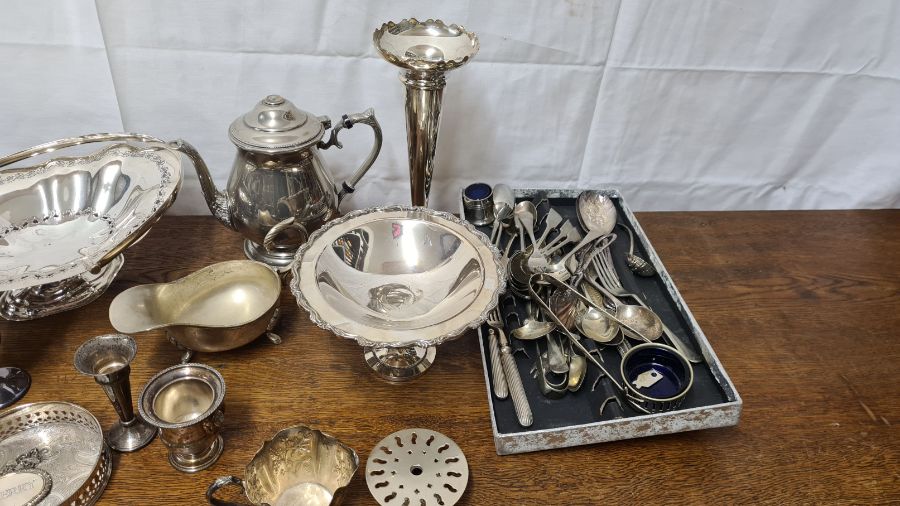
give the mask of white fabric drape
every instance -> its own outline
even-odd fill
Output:
[[[900,207],[900,4],[892,0],[765,0],[745,1],[705,0],[428,1],[166,0],[8,0],[0,5],[0,106],[3,127],[0,152],[6,153],[57,138],[102,131],[135,131],[169,139],[184,138],[201,150],[220,185],[225,185],[235,150],[226,137],[228,124],[267,94],[280,93],[308,111],[333,118],[373,106],[385,132],[385,146],[378,160],[345,208],[409,201],[402,89],[395,69],[375,54],[370,34],[382,22],[411,16],[439,18],[464,25],[479,34],[482,50],[468,66],[449,74],[432,197],[432,207],[456,210],[459,186],[475,181],[506,182],[515,187],[619,187],[637,210],[833,208]],[[361,128],[343,133],[344,151],[323,153],[339,181],[351,173],[370,148],[371,132]],[[172,213],[208,213],[191,169]]]

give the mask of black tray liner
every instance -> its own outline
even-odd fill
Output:
[[[519,426],[510,397],[501,401],[491,394],[498,433],[508,434],[580,425],[613,419],[611,409],[605,410],[602,417],[599,412],[601,404],[609,396],[602,387],[604,382],[599,383],[595,391],[590,390],[599,373],[597,367],[589,363],[587,376],[581,388],[576,393],[568,392],[562,399],[549,399],[540,393],[537,381],[529,373],[536,361],[535,341],[518,341],[510,337],[513,348],[524,347],[530,358],[519,352],[514,355],[534,417],[534,423],[526,428]],[[686,316],[677,307],[659,276],[644,278],[634,275],[625,264],[624,256],[628,249],[628,234],[619,226],[613,231],[619,236],[611,246],[613,259],[623,285],[629,292],[643,296],[644,300],[660,317],[667,326],[699,352],[695,337],[689,329]],[[730,401],[705,362],[693,365],[694,383],[678,410],[726,403]],[[574,225],[579,226],[573,198],[550,198],[548,204]],[[614,347],[600,347],[606,369],[620,381],[619,370],[620,356]],[[489,379],[491,374],[490,356],[487,337],[487,325],[480,330],[485,337],[482,341]],[[622,211],[619,198],[614,198],[620,222],[634,228]],[[649,257],[636,235],[635,253],[645,259]],[[519,301],[516,305],[520,319],[524,320],[526,313],[524,302]],[[627,407],[623,411],[626,417],[639,415],[633,408]],[[511,305],[503,303],[504,295],[499,306],[507,313]],[[517,237],[510,254],[520,249]],[[546,351],[546,339],[539,339],[540,348]],[[543,232],[542,223],[535,231],[536,239]],[[489,235],[491,226],[478,228]],[[538,215],[543,216],[547,208],[543,204]],[[590,340],[582,339],[588,349],[592,347]],[[503,246],[509,236],[504,234]],[[507,328],[508,337],[512,328]]]

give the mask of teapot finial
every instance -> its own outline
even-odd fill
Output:
[[[278,106],[284,104],[285,100],[282,96],[276,94],[272,94],[267,96],[262,102],[263,104],[271,106]]]

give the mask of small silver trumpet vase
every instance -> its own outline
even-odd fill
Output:
[[[139,449],[150,443],[159,431],[134,412],[130,387],[130,364],[137,353],[137,345],[132,337],[121,334],[110,334],[95,337],[82,344],[75,353],[74,366],[80,373],[92,377],[103,389],[112,403],[118,415],[119,419],[105,435],[107,442],[112,449],[121,452],[131,452]]]
[[[400,79],[406,87],[406,100],[405,104],[412,206],[427,206],[434,166],[433,161],[436,150],[442,102],[442,93],[446,83],[445,73],[466,64],[479,50],[479,42],[477,36],[458,25],[430,19],[422,22],[410,17],[397,23],[387,22],[373,33],[373,43],[384,59],[402,69]]]

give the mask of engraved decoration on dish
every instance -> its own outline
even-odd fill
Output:
[[[230,260],[209,265],[171,282],[141,285],[127,289],[115,297],[109,307],[109,322],[120,332],[131,334],[163,328],[167,330],[169,338],[178,345],[192,352],[220,352],[243,346],[266,333],[273,341],[281,342],[272,330],[278,318],[278,306],[281,290],[281,280],[275,269],[263,263],[247,260]]]
[[[0,414],[0,466],[21,464],[24,458],[36,460],[35,467],[49,474],[52,480],[52,490],[40,504],[52,506],[62,504],[80,506],[92,505],[97,501],[107,485],[111,472],[111,459],[98,421],[83,407],[66,402],[51,401],[22,405]]]
[[[219,478],[208,493],[208,498],[220,487],[230,483],[240,484],[247,498],[254,504],[299,504],[334,505],[341,504],[346,489],[359,466],[359,458],[355,451],[331,435],[302,425],[298,425],[280,431],[260,448],[246,467],[243,481],[230,477]],[[210,500],[214,505],[219,502]]]
[[[389,206],[354,211],[316,231],[298,252],[292,265],[291,289],[301,307],[307,310],[315,324],[337,335],[353,339],[360,345],[381,348],[437,345],[483,323],[505,288],[506,274],[501,265],[499,251],[490,244],[486,236],[452,214],[419,207]]]

